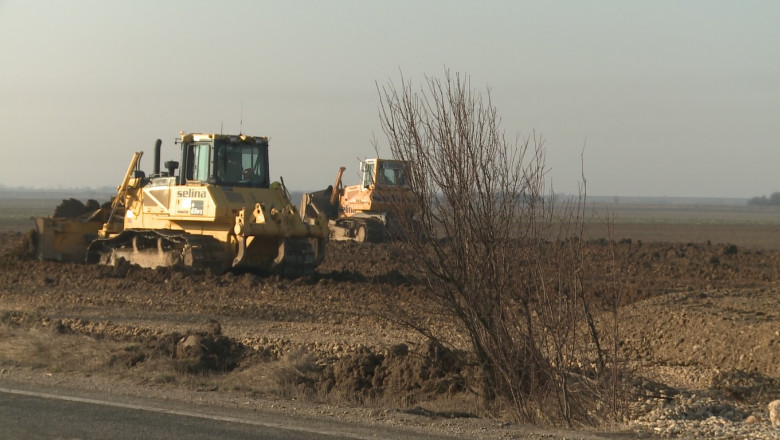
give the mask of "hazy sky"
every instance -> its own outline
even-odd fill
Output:
[[[89,187],[118,185],[134,151],[146,151],[141,168],[151,172],[154,139],[163,139],[163,159],[179,158],[174,141],[180,131],[243,133],[270,136],[272,179],[281,175],[292,190],[322,189],[333,182],[339,165],[347,166],[346,183],[357,183],[357,159],[374,156],[371,140],[374,136],[384,145],[379,125],[377,83],[398,82],[401,73],[421,86],[425,75],[442,77],[445,69],[470,75],[473,88],[483,91],[489,86],[507,134],[526,136],[534,130],[545,138],[550,175],[557,192],[576,193],[584,147],[584,170],[590,195],[649,196],[748,197],[780,191],[780,1],[534,1],[456,0],[328,1],[0,0],[0,184],[11,187]]]

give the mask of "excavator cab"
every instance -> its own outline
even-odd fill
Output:
[[[377,187],[381,186],[386,187],[407,187],[406,170],[406,163],[402,161],[379,159],[367,159],[361,163],[361,169],[363,176],[363,187],[367,188],[373,185]]]

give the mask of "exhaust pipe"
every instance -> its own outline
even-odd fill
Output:
[[[155,141],[154,154],[154,163],[153,176],[160,176],[161,146],[162,142],[160,138]]]

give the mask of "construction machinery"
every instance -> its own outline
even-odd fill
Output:
[[[291,276],[311,274],[323,259],[329,232],[327,219],[323,214],[303,221],[292,202],[283,181],[271,182],[269,176],[268,138],[259,136],[191,133],[182,133],[175,143],[180,144],[181,161],[167,161],[163,172],[160,168],[161,140],[156,141],[153,172],[148,176],[139,168],[143,152],[135,153],[111,203],[81,218],[35,218],[38,258],[114,265],[121,260],[144,267],[181,266],[221,273],[231,269],[268,272]]]
[[[362,180],[359,184],[343,187],[341,182],[346,167],[340,167],[334,184],[323,190],[304,194],[302,200],[300,210],[303,220],[309,222],[324,214],[328,218],[331,240],[351,240],[361,242],[380,242],[384,240],[404,237],[404,232],[418,211],[417,202],[408,185],[407,178],[409,167],[407,162],[396,160],[373,158],[359,162]]]

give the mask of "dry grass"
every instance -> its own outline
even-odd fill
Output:
[[[210,372],[184,373],[173,357],[161,355],[151,356],[139,344],[110,341],[83,335],[62,333],[53,328],[39,327],[19,327],[5,323],[0,326],[0,367],[30,368],[51,373],[69,373],[115,375],[135,383],[144,384],[171,385],[190,389],[239,391],[253,395],[314,398],[313,385],[321,369],[315,362],[315,357],[303,350],[292,351],[279,360],[246,359],[242,367],[229,373]]]
[[[111,359],[111,352],[117,348],[117,344],[105,341],[101,341],[81,335],[71,334],[58,334],[56,329],[35,327],[31,328],[14,328],[4,323],[0,328],[0,365],[13,365],[44,369],[50,372],[75,372],[91,373],[102,371]]]

